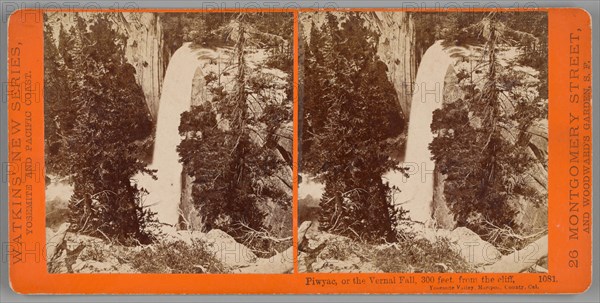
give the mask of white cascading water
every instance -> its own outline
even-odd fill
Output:
[[[149,168],[157,170],[157,181],[146,175],[138,176],[139,185],[147,189],[149,193],[144,202],[156,216],[159,222],[173,226],[178,223],[181,194],[182,165],[179,161],[179,156],[176,150],[182,139],[178,130],[181,114],[191,108],[191,101],[192,83],[195,72],[200,65],[197,52],[190,47],[190,43],[185,43],[172,56],[168,65],[163,82],[157,117],[156,134],[154,145],[153,160]]]
[[[434,183],[434,164],[429,146],[433,139],[433,134],[430,127],[434,111],[442,107],[444,81],[449,65],[453,62],[450,56],[444,49],[440,41],[438,41],[424,53],[418,68],[410,113],[405,156],[403,167],[408,169],[409,178],[404,177],[400,172],[393,171],[388,173],[385,178],[389,181],[389,185],[402,190],[395,198],[395,203],[408,211],[411,220],[424,223],[427,228],[432,222],[432,206]]]

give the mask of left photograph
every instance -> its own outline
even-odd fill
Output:
[[[49,273],[290,273],[293,269],[292,220],[293,71],[294,45],[294,18],[292,13],[258,12],[192,12],[170,13],[120,12],[47,12],[44,19],[44,98],[47,268]]]

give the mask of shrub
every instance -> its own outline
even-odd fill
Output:
[[[397,163],[389,157],[394,139],[402,133],[405,121],[394,86],[387,77],[385,64],[377,55],[378,34],[367,27],[359,15],[350,13],[338,18],[332,14],[326,14],[326,21],[319,27],[314,23],[308,35],[303,66],[303,86],[302,161],[302,171],[317,176],[326,186],[319,205],[321,209],[319,221],[322,229],[328,232],[349,237],[356,240],[372,242],[393,241],[396,222],[401,219],[390,198],[390,187],[381,179],[385,173],[397,167]]]
[[[383,249],[376,252],[374,256],[375,265],[384,272],[472,272],[473,270],[461,256],[451,248],[450,243],[445,239],[438,239],[436,242],[432,243],[424,239],[415,239],[408,241],[400,242],[395,246]]]
[[[179,145],[177,150],[188,173],[193,179],[192,196],[194,205],[202,211],[206,230],[220,229],[231,235],[239,242],[247,243],[254,252],[269,254],[274,252],[268,240],[257,239],[254,235],[272,231],[266,222],[266,206],[272,203],[287,209],[291,207],[291,191],[284,189],[273,182],[292,162],[287,163],[280,149],[278,132],[292,121],[292,91],[282,99],[273,97],[273,91],[284,90],[289,91],[290,84],[283,85],[274,80],[272,76],[246,62],[249,45],[261,41],[264,33],[257,31],[258,16],[250,14],[241,14],[214,31],[229,31],[234,42],[233,56],[235,60],[228,70],[236,72],[229,88],[221,79],[227,72],[219,74],[209,74],[205,77],[207,89],[213,97],[211,101],[192,108],[181,115],[180,134],[185,137]]]
[[[524,75],[502,65],[501,59],[497,54],[505,46],[505,38],[518,34],[524,37],[532,37],[529,33],[519,31],[519,27],[511,28],[505,20],[498,20],[495,16],[490,18],[486,17],[471,26],[484,33],[479,39],[479,44],[484,46],[484,52],[481,59],[485,67],[468,72],[472,74],[481,74],[478,79],[473,79],[463,72],[459,74],[461,90],[464,94],[462,98],[447,104],[434,112],[431,130],[437,135],[429,146],[438,170],[446,176],[444,184],[444,196],[457,221],[458,226],[465,226],[481,235],[483,239],[497,246],[504,245],[501,238],[489,236],[484,223],[505,227],[518,233],[522,232],[522,223],[516,220],[522,206],[515,202],[523,199],[532,202],[535,206],[543,205],[547,199],[546,195],[533,187],[526,181],[528,175],[537,163],[545,164],[547,160],[532,153],[530,139],[532,135],[529,130],[533,123],[547,118],[547,100],[522,94],[523,90],[544,90],[542,82],[533,87],[520,80]]]
[[[51,28],[47,27],[45,33],[45,81],[44,85],[46,166],[48,173],[67,178],[74,186],[74,192],[69,203],[71,230],[94,236],[107,236],[118,241],[134,238],[142,242],[150,242],[150,236],[144,231],[151,214],[141,206],[142,189],[131,184],[130,178],[140,171],[145,171],[145,165],[140,159],[145,147],[139,143],[151,135],[152,125],[146,105],[142,88],[136,82],[134,67],[128,63],[125,55],[126,37],[114,30],[108,15],[99,15],[88,21],[76,14],[74,19],[75,23],[68,31],[61,27],[58,37],[58,47],[55,46]]]
[[[224,265],[219,261],[215,257],[212,253],[207,250],[204,242],[195,239],[190,245],[182,241],[178,241],[173,243],[160,243],[155,246],[145,248],[133,255],[132,262],[133,267],[142,273],[221,273],[225,271]]]

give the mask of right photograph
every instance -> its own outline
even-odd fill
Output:
[[[300,272],[336,273],[504,272],[548,272],[548,20],[546,12],[531,11],[523,12],[508,11],[498,12],[315,11],[299,13],[299,48],[298,240],[298,268]]]

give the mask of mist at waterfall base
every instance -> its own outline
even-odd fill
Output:
[[[156,180],[146,174],[141,174],[135,177],[139,186],[147,190],[149,194],[143,198],[143,206],[149,207],[150,211],[156,214],[156,219],[161,223],[172,226],[177,225],[179,218],[179,207],[181,196],[182,165],[179,161],[177,147],[183,138],[179,133],[178,129],[180,122],[180,115],[191,108],[192,82],[196,71],[200,64],[197,53],[189,43],[184,43],[172,56],[168,65],[164,79],[157,117],[156,132],[152,162],[148,169],[156,170]]]
[[[432,223],[432,209],[434,182],[434,173],[435,163],[431,160],[432,156],[428,146],[432,141],[434,136],[430,128],[434,110],[442,108],[444,81],[448,68],[452,63],[452,59],[442,45],[442,41],[437,41],[424,54],[418,67],[411,106],[406,146],[405,157],[401,166],[406,169],[407,177],[401,171],[391,171],[384,175],[384,182],[389,182],[389,187],[397,189],[392,191],[394,204],[406,210],[411,220],[423,223],[423,227],[429,227]],[[313,198],[319,200],[324,192],[324,185],[305,175],[299,185],[299,200],[309,195]]]

